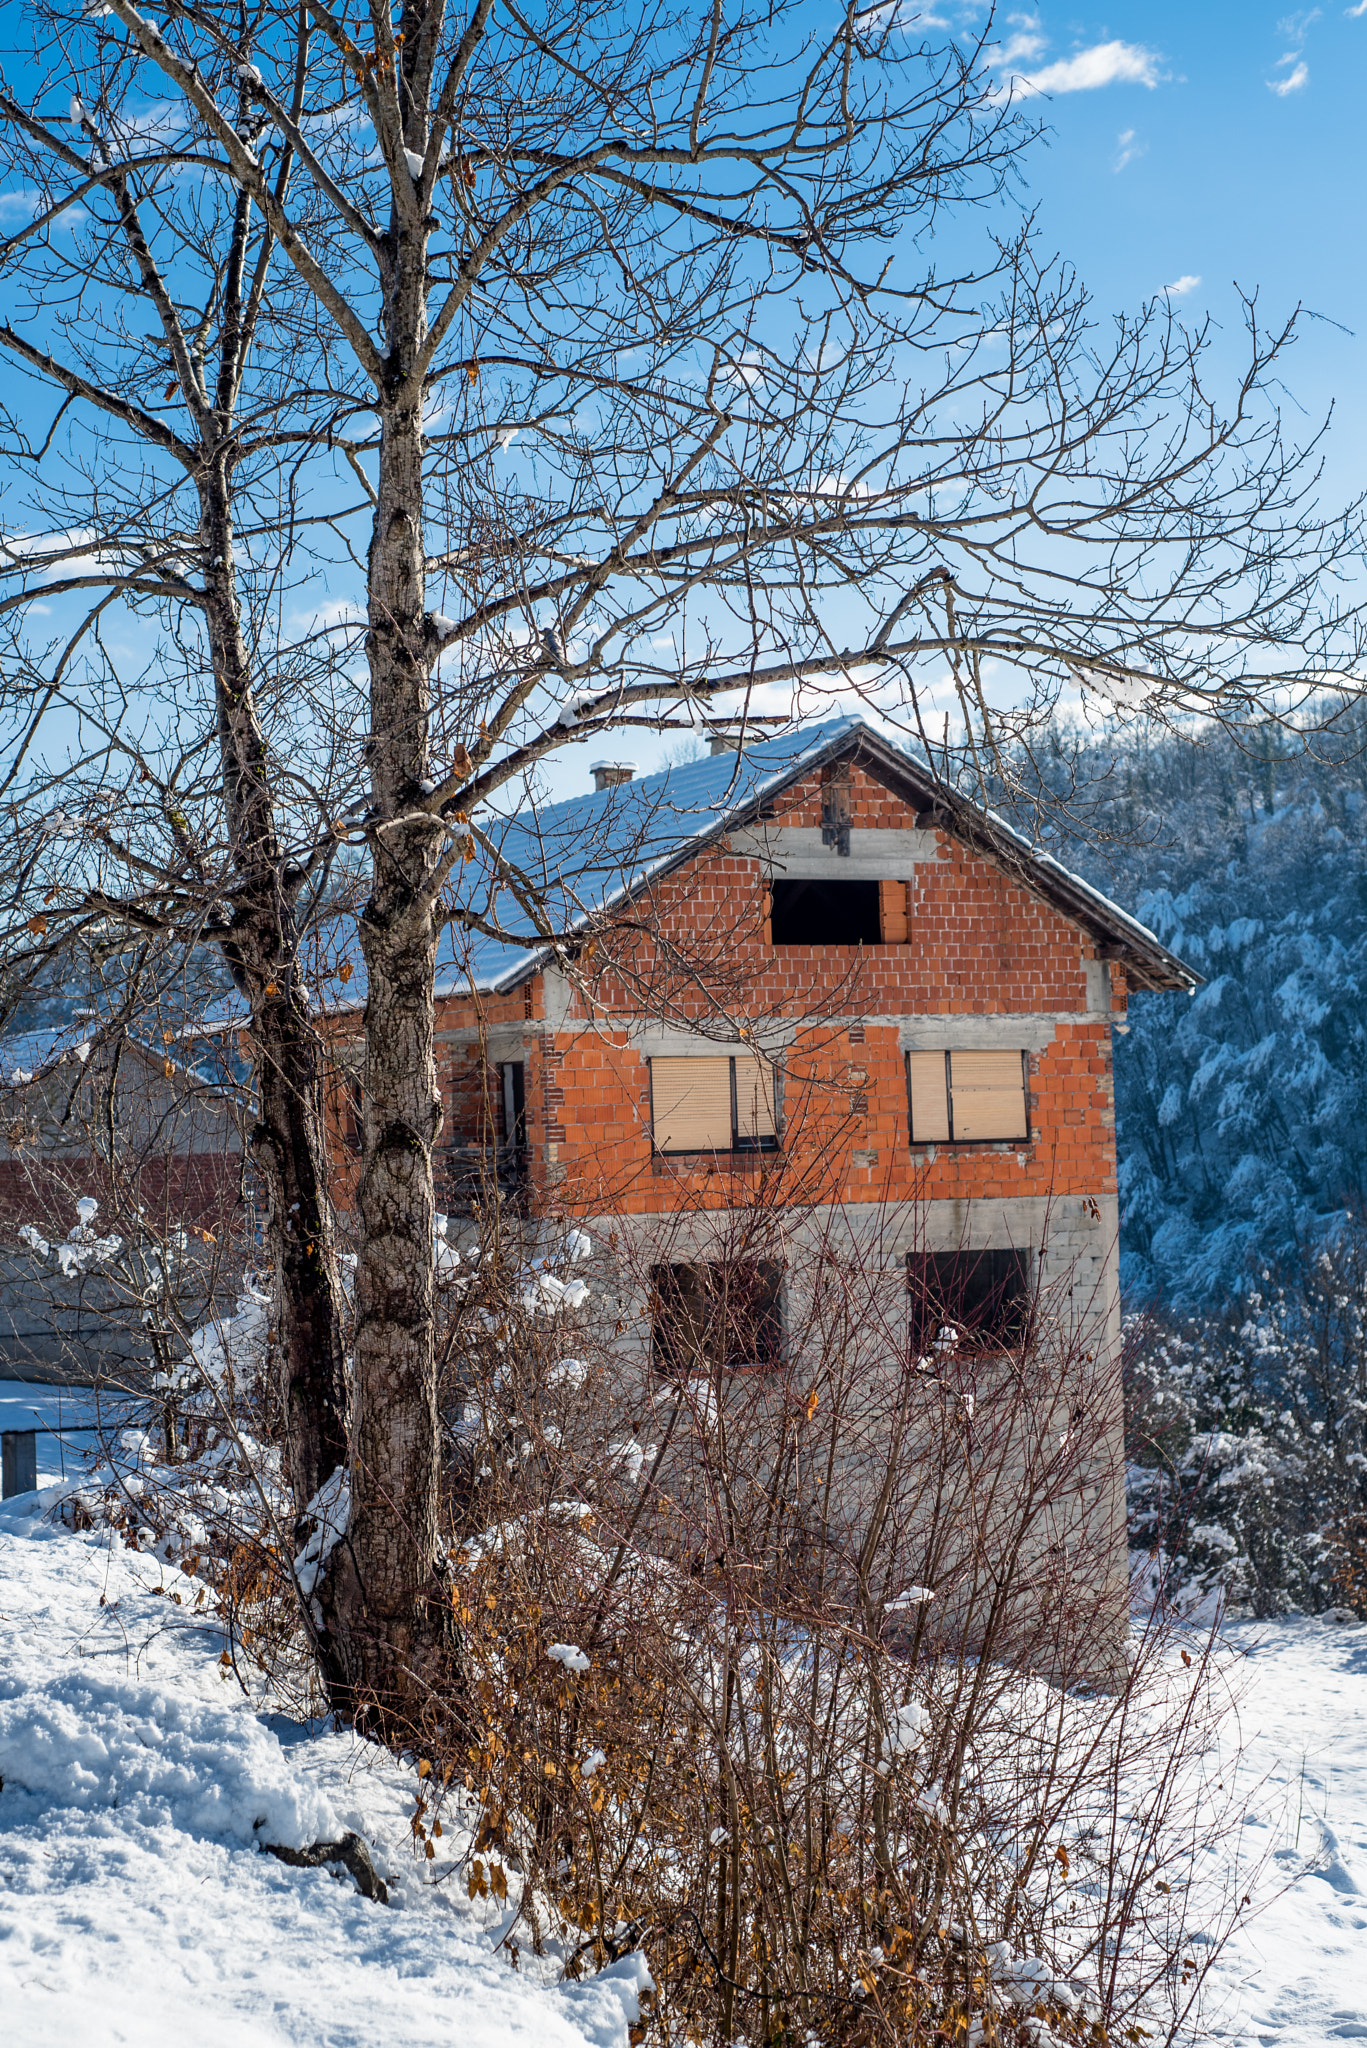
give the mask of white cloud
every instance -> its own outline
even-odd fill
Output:
[[[1345,10],[1346,18],[1354,19],[1359,18],[1367,14],[1367,0],[1359,0],[1359,4]]]
[[[1014,14],[1007,17],[1008,23],[1016,32],[991,54],[995,69],[1035,57],[1046,48],[1047,39],[1042,32],[1038,15]]]
[[[1117,156],[1113,166],[1114,172],[1119,173],[1135,160],[1147,152],[1147,144],[1138,140],[1137,131],[1131,128],[1120,132],[1117,137]]]
[[[291,623],[295,628],[317,634],[348,631],[366,622],[366,613],[363,607],[348,599],[338,598],[327,602],[311,611],[294,610],[291,615]]]
[[[1157,55],[1141,46],[1113,40],[1046,66],[1037,72],[1017,75],[1009,82],[1012,95],[1025,96],[1043,93],[1059,94],[1102,87],[1115,83],[1136,83],[1152,89],[1159,83]]]
[[[1161,287],[1162,294],[1170,298],[1185,296],[1199,287],[1202,281],[1200,275],[1184,274],[1176,280]]]
[[[1279,96],[1286,96],[1303,88],[1309,80],[1308,65],[1302,60],[1296,60],[1294,69],[1284,79],[1267,81],[1268,88]],[[1292,61],[1292,57],[1288,56],[1280,60],[1281,65]]]

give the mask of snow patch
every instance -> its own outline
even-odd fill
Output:
[[[302,1594],[310,1602],[315,1624],[324,1625],[321,1611],[313,1595],[333,1551],[344,1535],[348,1526],[351,1500],[349,1477],[344,1467],[338,1467],[310,1499],[303,1520],[313,1525],[307,1541],[294,1560],[294,1573]]]
[[[524,1953],[516,1971],[498,1947],[508,1921],[466,1898],[460,1865],[472,1842],[454,1807],[434,1864],[414,1855],[411,1822],[419,1784],[416,1767],[328,1724],[254,1712],[219,1659],[224,1638],[213,1620],[166,1595],[192,1584],[146,1551],[128,1552],[109,1528],[77,1534],[49,1517],[63,1486],[0,1507],[0,1579],[5,1593],[0,1637],[0,1818],[4,1847],[0,1907],[0,2036],[31,2048],[120,2048],[185,2040],[226,2048],[347,2048],[401,2040],[409,2048],[500,2048],[517,2041],[543,2048],[626,2048],[652,1982],[645,1958],[628,1954],[598,1976],[557,1985],[558,1956]],[[260,1849],[334,1842],[347,1831],[360,1834],[390,1892],[391,1909],[365,1899],[339,1867],[291,1868]]]
[[[576,1645],[560,1643],[553,1643],[548,1646],[547,1655],[550,1660],[558,1662],[567,1670],[577,1674],[583,1673],[589,1669],[591,1661],[587,1654]]]
[[[185,1834],[300,1848],[343,1832],[332,1804],[288,1767],[277,1738],[253,1716],[229,1705],[191,1700],[170,1690],[103,1673],[59,1671],[39,1690],[11,1677],[0,1679],[0,1773],[8,1793],[14,1786],[80,1811],[117,1807],[140,1821],[169,1825]]]

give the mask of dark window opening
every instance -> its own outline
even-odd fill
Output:
[[[778,879],[772,884],[772,937],[774,945],[877,945],[882,941],[879,882],[872,880],[830,881]]]
[[[502,1142],[520,1155],[526,1151],[527,1135],[525,1092],[525,1062],[504,1062],[500,1067],[502,1120],[501,1129]]]
[[[678,1379],[710,1374],[718,1364],[726,1371],[779,1365],[782,1351],[782,1265],[764,1260],[666,1264],[652,1267],[652,1352],[656,1369]]]
[[[1028,1250],[1010,1249],[989,1251],[908,1254],[907,1264],[911,1314],[910,1342],[914,1354],[932,1353],[939,1341],[949,1344],[948,1331],[956,1332],[956,1349],[982,1352],[1018,1347],[1026,1335],[1031,1305],[1031,1255]]]
[[[361,1076],[353,1075],[348,1078],[346,1089],[346,1142],[348,1149],[358,1154],[364,1150],[364,1088]]]

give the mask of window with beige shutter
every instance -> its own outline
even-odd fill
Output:
[[[950,1135],[946,1054],[942,1051],[909,1053],[907,1057],[911,1141],[915,1144],[948,1142]]]
[[[1020,1051],[991,1052],[955,1051],[950,1055],[950,1118],[953,1141],[1024,1140],[1028,1134],[1023,1058]]]
[[[1029,1138],[1027,1054],[1019,1050],[997,1051],[958,1050],[937,1052],[915,1052],[907,1054],[907,1069],[910,1135],[912,1144],[940,1143],[1023,1142]]]
[[[682,1153],[775,1150],[777,1143],[773,1097],[773,1075],[768,1064],[753,1055],[713,1056],[650,1059],[652,1120],[655,1148],[662,1153]]]
[[[736,1146],[742,1150],[772,1149],[777,1142],[773,1105],[772,1070],[768,1064],[753,1055],[737,1055],[731,1061],[734,1091]]]
[[[650,1063],[653,1132],[656,1148],[662,1152],[730,1151],[732,1147],[731,1062],[725,1057],[653,1058]]]

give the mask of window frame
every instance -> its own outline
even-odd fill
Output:
[[[725,1373],[772,1373],[783,1369],[786,1354],[785,1265],[781,1260],[766,1259],[726,1261],[699,1259],[661,1261],[651,1267],[651,1368],[662,1377],[680,1382],[719,1370]],[[761,1356],[745,1356],[741,1347],[727,1346],[720,1361],[701,1352],[691,1364],[675,1355],[665,1330],[666,1289],[678,1276],[689,1275],[691,1287],[678,1286],[681,1303],[690,1295],[705,1302],[716,1299],[716,1276],[730,1268],[734,1273],[752,1267],[767,1297],[758,1310],[754,1329],[764,1329],[766,1342]],[[734,1334],[728,1322],[721,1323],[723,1339],[728,1339]],[[710,1326],[702,1332],[705,1340],[714,1334]]]
[[[970,1336],[956,1347],[957,1355],[980,1358],[999,1357],[1020,1349],[1028,1339],[1034,1298],[1036,1250],[1028,1246],[976,1250],[960,1249],[948,1252],[914,1251],[905,1254],[909,1320],[908,1329],[909,1348],[914,1356],[932,1355],[945,1321],[963,1323],[962,1309],[955,1315],[948,1300],[942,1297],[933,1335],[918,1334],[917,1287],[912,1273],[915,1266],[941,1268],[948,1279],[960,1273],[965,1280],[964,1293],[989,1262],[995,1262],[1003,1277],[991,1284],[999,1293],[1004,1327],[983,1328],[980,1337]],[[923,1280],[920,1291],[922,1305],[930,1297]]]
[[[650,1100],[650,1131],[652,1155],[661,1158],[694,1158],[771,1155],[780,1151],[778,1092],[774,1079],[775,1069],[757,1054],[739,1056],[753,1058],[762,1069],[768,1065],[771,1078],[770,1113],[774,1128],[772,1134],[749,1137],[740,1132],[735,1054],[692,1055],[665,1054],[648,1057]],[[666,1149],[659,1144],[656,1134],[657,1119],[655,1098],[657,1057],[682,1064],[699,1057],[723,1058],[727,1059],[730,1112],[730,1142],[727,1147],[709,1146]]]
[[[945,1094],[948,1137],[916,1137],[913,1120],[911,1070],[912,1048],[904,1053],[904,1074],[910,1148],[923,1149],[933,1146],[946,1146],[958,1149],[975,1149],[994,1146],[1019,1149],[1032,1143],[1035,1135],[1031,1112],[1029,1048],[1019,1048],[1024,1128],[1022,1136],[970,1138],[957,1137],[954,1131],[952,1063],[954,1048],[915,1048],[921,1054],[934,1053],[943,1057],[945,1069]],[[1011,1052],[1017,1048],[968,1047],[957,1048],[963,1053],[993,1051]]]
[[[363,1074],[354,1069],[345,1069],[343,1110],[344,1114],[343,1144],[345,1150],[359,1157],[364,1153],[365,1093]]]
[[[527,1151],[526,1060],[499,1062],[499,1116],[502,1143],[519,1157]]]

